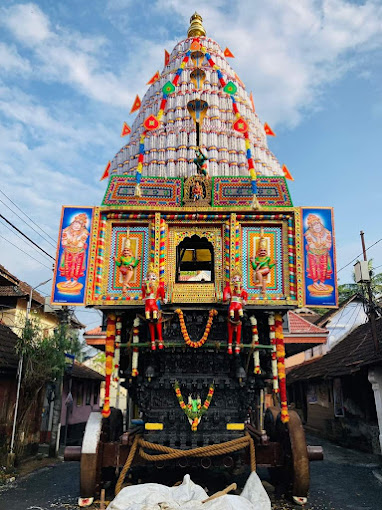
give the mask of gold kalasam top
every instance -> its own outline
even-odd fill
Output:
[[[201,16],[196,12],[191,16],[190,21],[190,26],[187,33],[188,37],[191,37],[206,36],[206,31],[203,26],[202,23],[203,20]]]

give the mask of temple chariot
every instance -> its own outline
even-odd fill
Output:
[[[299,503],[305,503],[309,486],[309,459],[321,455],[307,445],[299,416],[287,406],[283,323],[287,311],[302,306],[336,306],[335,259],[331,208],[294,207],[286,180],[290,175],[268,148],[267,137],[273,132],[256,114],[253,98],[229,63],[232,53],[207,37],[200,14],[193,14],[186,39],[178,43],[168,57],[161,73],[155,74],[143,99],[136,102],[137,115],[128,140],[107,168],[108,185],[101,207],[63,207],[53,295],[53,303],[94,307],[103,312],[106,335],[106,394],[102,413],[91,413],[81,450],[68,452],[68,457],[81,459],[81,497],[92,497],[100,491],[107,472],[123,469],[116,489],[122,485],[124,476],[139,464],[155,469],[176,467],[185,470],[218,468],[232,471],[243,465],[269,467],[275,484]],[[111,379],[128,389],[128,414],[124,420],[121,413],[111,408],[109,391]]]

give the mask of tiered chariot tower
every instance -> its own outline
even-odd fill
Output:
[[[294,208],[286,183],[285,172],[267,146],[267,133],[243,84],[228,62],[218,43],[207,37],[200,15],[193,14],[187,38],[176,45],[161,73],[154,78],[142,101],[128,142],[111,161],[109,182],[101,207],[67,207],[63,209],[53,301],[60,304],[84,304],[104,311],[106,330],[106,395],[102,415],[93,413],[87,426],[81,458],[81,496],[91,496],[101,487],[103,468],[144,461],[153,467],[176,466],[187,469],[216,466],[229,470],[250,458],[251,469],[262,465],[273,469],[282,487],[302,503],[306,499],[309,483],[309,453],[297,413],[288,410],[285,380],[283,318],[286,311],[300,306],[336,306],[336,297],[331,208]],[[122,427],[118,413],[110,409],[109,390],[111,377],[129,390],[129,414],[123,435],[112,443],[110,434]]]

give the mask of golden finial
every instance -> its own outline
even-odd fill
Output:
[[[191,16],[190,21],[190,27],[189,27],[187,36],[190,38],[191,37],[206,36],[206,32],[202,24],[203,18],[196,12]]]

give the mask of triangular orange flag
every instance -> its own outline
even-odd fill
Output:
[[[134,102],[132,107],[130,113],[131,114],[138,110],[141,106],[141,101],[138,95],[137,95]]]
[[[153,76],[147,83],[146,85],[150,85],[155,83],[156,81],[160,79],[160,74],[158,70]]]
[[[163,50],[165,51],[165,55],[164,64],[166,67],[168,64],[170,59],[170,55],[168,51],[167,50]]]
[[[109,177],[109,173],[111,165],[111,162],[109,161],[100,180],[101,181]]]
[[[250,99],[253,110],[254,114],[255,112],[255,108],[253,96],[252,90],[250,94]]]
[[[230,51],[228,47],[226,47],[226,49],[224,51],[224,56],[227,57],[231,58],[235,58],[231,51]]]
[[[264,128],[266,135],[271,136],[276,136],[276,135],[267,123],[264,123]]]
[[[121,135],[119,136],[123,137],[129,135],[131,133],[131,129],[127,124],[125,121],[122,128]]]
[[[282,168],[282,170],[284,173],[285,178],[290,180],[294,181],[294,178],[293,178],[285,164],[284,164]]]

